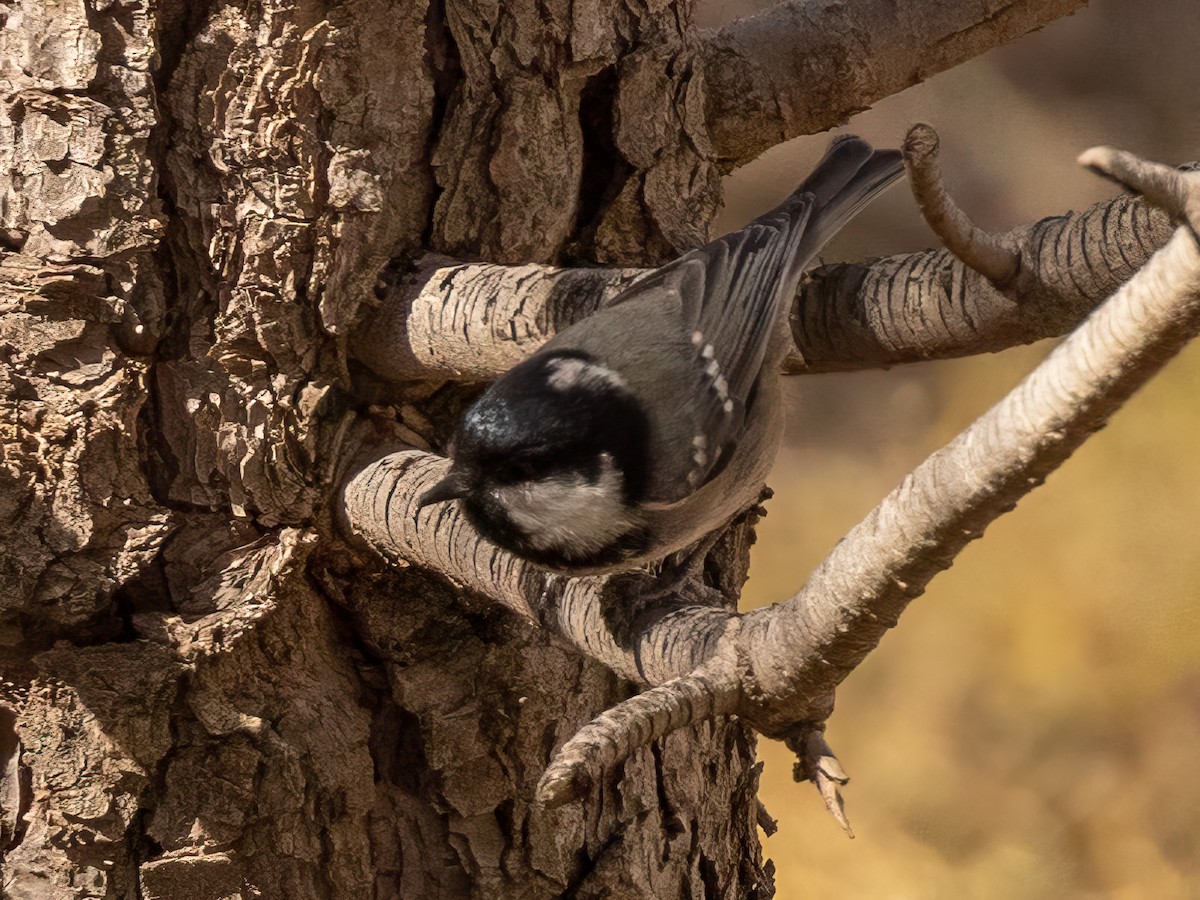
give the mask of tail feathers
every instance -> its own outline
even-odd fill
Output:
[[[865,141],[853,135],[845,135],[836,139],[808,178],[779,209],[810,206],[796,250],[783,282],[794,286],[809,263],[845,224],[904,173],[901,152],[894,150],[875,150]],[[810,195],[811,201],[805,201],[805,195]]]
[[[798,279],[802,271],[831,239],[857,214],[887,188],[904,174],[902,156],[897,150],[875,152],[833,198],[823,205],[818,202],[808,220],[804,234],[789,273]]]
[[[805,193],[812,194],[817,207],[827,206],[850,183],[857,173],[876,153],[870,144],[855,135],[842,135],[831,141],[824,155],[801,185],[793,192],[793,196]]]

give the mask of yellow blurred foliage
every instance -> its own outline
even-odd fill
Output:
[[[1187,401],[1200,390],[1200,347],[1181,357],[1041,488],[991,528],[905,612],[900,625],[843,685],[827,736],[854,778],[847,790],[848,809],[859,838],[849,842],[827,815],[811,787],[790,782],[791,760],[783,745],[762,741],[763,801],[780,820],[780,832],[765,844],[779,868],[780,897],[786,900],[816,891],[831,897],[1196,897],[1200,876],[1200,611],[1200,553],[1193,524],[1200,504],[1193,449],[1200,438],[1200,411]],[[802,433],[781,456],[773,480],[777,491],[762,526],[745,602],[755,605],[787,597],[826,550],[918,462],[982,410],[981,398],[998,397],[1036,362],[1039,349],[938,365],[939,412],[922,437],[900,453],[885,441],[835,449],[806,436],[802,400],[793,421]],[[836,378],[858,381],[872,408],[871,425],[887,432],[885,372]],[[806,379],[805,392],[819,392],[823,379]],[[912,402],[893,405],[900,417],[911,412]]]

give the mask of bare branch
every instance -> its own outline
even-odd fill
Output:
[[[851,839],[855,836],[846,816],[840,788],[849,782],[849,778],[824,737],[823,726],[819,728],[807,724],[786,739],[785,744],[798,756],[794,769],[794,780],[799,781],[811,781],[817,788],[825,804],[826,808]]]
[[[577,742],[567,745],[546,784],[544,800],[563,801],[594,776],[596,766],[613,766],[639,746],[701,716],[735,711],[765,735],[788,739],[800,757],[802,774],[816,783],[832,812],[844,822],[837,789],[847,778],[819,734],[835,687],[862,661],[913,598],[984,528],[1039,484],[1200,329],[1200,252],[1194,218],[1019,386],[957,438],[922,464],[835,548],[793,599],[739,616],[715,606],[681,600],[639,606],[638,575],[555,580],[481,540],[452,506],[416,514],[414,500],[443,474],[446,462],[417,451],[392,454],[362,470],[345,489],[345,510],[354,529],[388,557],[429,567],[542,623],[624,677],[662,688],[597,719]],[[1196,211],[1200,177],[1172,178],[1162,169],[1096,151],[1084,158],[1148,189],[1173,210]],[[707,699],[698,702],[695,691],[709,691]]]
[[[732,712],[744,705],[740,692],[745,660],[738,646],[738,614],[703,598],[665,596],[646,589],[656,584],[644,573],[564,579],[549,574],[490,544],[473,530],[454,503],[417,511],[416,500],[446,473],[447,460],[417,451],[400,451],[367,466],[347,484],[344,494],[346,516],[351,529],[387,558],[401,565],[415,564],[437,571],[460,585],[484,595],[569,641],[582,653],[639,685],[654,687],[597,718],[560,749],[539,787],[538,800],[551,808],[576,798],[605,770],[617,765],[646,743],[697,721]]]
[[[413,378],[473,381],[492,379],[528,356],[557,331],[589,315],[647,270],[633,269],[568,269],[536,264],[513,266],[461,263],[434,254],[423,258],[414,271],[384,287],[381,309],[355,334],[354,354],[382,377],[398,380]]]
[[[1014,230],[1000,239],[1016,248],[1021,268],[1004,291],[945,250],[900,255],[865,264],[828,266],[815,270],[801,287],[792,311],[792,332],[797,345],[785,368],[791,374],[855,370],[990,352],[1066,333],[1142,266],[1172,233],[1168,217],[1139,199],[1123,196],[1096,204],[1081,213],[1049,218]],[[487,380],[498,376],[564,327],[595,311],[646,270],[630,269],[566,269],[537,265],[510,267],[481,263],[455,263],[431,256],[384,295],[379,312],[354,336],[355,356],[387,379]]]
[[[846,371],[995,352],[1068,332],[1139,269],[1170,236],[1172,227],[1167,216],[1138,198],[1124,195],[1077,213],[1048,218],[1009,232],[1020,261],[1019,271],[1004,290],[945,250],[895,256],[871,263],[833,266],[814,271],[793,309],[792,328],[798,352],[788,360],[786,370],[791,373]]]
[[[614,767],[639,749],[666,735],[700,721],[734,712],[740,701],[740,688],[734,667],[717,656],[691,674],[638,694],[607,711],[583,728],[560,748],[540,779],[536,795],[537,801],[548,808],[554,808],[584,796],[598,774]]]
[[[345,512],[352,529],[387,558],[402,565],[415,564],[437,571],[468,589],[488,597],[571,642],[579,651],[639,685],[658,685],[690,674],[712,657],[735,615],[729,611],[690,597],[642,608],[637,596],[655,581],[645,574],[605,578],[597,576],[564,579],[514,557],[484,539],[470,526],[455,504],[443,504],[416,512],[416,499],[445,475],[449,462],[432,454],[401,450],[372,463],[351,479],[344,490]]]
[[[1193,167],[1187,167],[1183,170],[1141,159],[1133,154],[1108,147],[1093,147],[1079,156],[1078,162],[1095,172],[1141,195],[1149,202],[1184,221],[1195,230],[1200,220],[1200,173]]]
[[[910,188],[926,222],[953,254],[1000,289],[1006,288],[1017,275],[1020,264],[1019,246],[1013,233],[994,235],[976,227],[946,191],[937,162],[940,140],[935,130],[926,124],[918,124],[911,127],[906,137],[903,149]]]
[[[742,630],[758,681],[750,695],[764,698],[763,715],[755,717],[756,727],[777,734],[786,733],[793,721],[775,712],[805,705],[835,685],[860,663],[913,598],[920,595],[936,573],[949,566],[960,550],[1053,471],[1200,330],[1200,250],[1187,229],[1180,229],[1143,269],[1045,359],[1024,382],[944,448],[934,453],[838,544],[796,596],[780,606],[743,616]]]
[[[920,0],[861,0],[850,5],[836,0],[787,0],[707,35],[698,52],[707,90],[707,118],[711,137],[721,168],[727,172],[755,158],[770,147],[797,136],[828,130],[882,99],[1079,9],[1087,0],[1013,0],[1002,5]]]

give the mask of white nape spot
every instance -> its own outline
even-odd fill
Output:
[[[637,524],[633,512],[625,505],[623,493],[624,480],[611,454],[600,455],[600,471],[594,482],[579,472],[563,472],[548,478],[536,479],[492,488],[490,492],[506,511],[512,523],[537,550],[556,551],[579,556],[592,554],[605,549]]]
[[[563,391],[582,386],[593,386],[604,385],[619,388],[625,388],[625,382],[618,373],[599,364],[576,358],[566,357],[551,359],[546,366],[550,369],[548,384],[552,389]]]
[[[691,336],[691,340],[693,344],[697,346],[703,342],[704,338],[702,332],[698,331],[694,331]]]

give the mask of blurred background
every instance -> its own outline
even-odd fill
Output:
[[[900,625],[844,684],[827,735],[851,776],[846,807],[858,839],[847,840],[810,787],[791,782],[792,759],[780,743],[761,741],[764,802],[781,827],[763,846],[776,865],[779,898],[1200,898],[1200,465],[1200,347],[1192,346],[1041,488],[993,526],[909,608]],[[1194,0],[1094,0],[1084,11],[893,97],[855,118],[846,128],[880,145],[898,146],[909,123],[928,120],[942,135],[942,163],[950,189],[977,222],[993,230],[1087,206],[1115,190],[1073,162],[1083,148],[1104,142],[1172,164],[1200,158],[1200,13]],[[746,602],[754,606],[788,597],[833,544],[913,468],[1016,384],[1052,346],[1045,343],[996,355],[852,375],[791,378],[789,440],[770,483],[776,489],[755,553]],[[821,154],[829,135],[821,135],[776,148],[728,179],[721,232],[740,226],[784,197]],[[827,261],[905,252],[935,245],[904,187],[894,188],[824,254]],[[700,17],[710,28],[755,9],[755,3],[701,0]]]

